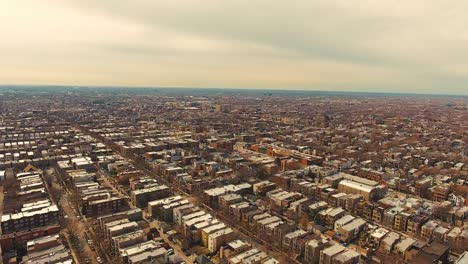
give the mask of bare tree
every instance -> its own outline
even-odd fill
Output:
[[[309,217],[307,214],[302,214],[299,220],[299,225],[303,230],[307,230],[310,222]]]

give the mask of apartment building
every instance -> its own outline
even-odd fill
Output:
[[[130,195],[132,204],[140,208],[146,208],[146,205],[147,207],[149,201],[151,201],[161,199],[170,196],[170,188],[165,185],[159,185],[161,186],[156,186],[148,188],[142,189],[132,190]]]
[[[221,246],[235,239],[235,234],[232,228],[224,228],[209,234],[208,237],[208,243],[207,247],[210,252],[214,252],[218,251]]]
[[[384,185],[380,185],[376,182],[364,179],[357,177],[349,177],[339,182],[338,187],[338,191],[348,194],[356,194],[360,195],[367,201],[375,201],[385,196],[387,190]]]
[[[2,234],[7,234],[24,230],[30,230],[35,228],[49,225],[58,223],[59,217],[59,210],[56,204],[52,204],[45,207],[41,208],[37,210],[29,210],[21,212],[2,215],[1,220],[1,224]]]

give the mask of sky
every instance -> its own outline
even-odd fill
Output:
[[[283,1],[261,0],[123,0],[0,0],[0,84],[72,85],[77,86],[99,85],[173,87],[255,88],[270,89],[303,89],[318,90],[460,94],[468,96],[468,1],[443,0],[414,0],[410,1],[386,0],[297,0]]]

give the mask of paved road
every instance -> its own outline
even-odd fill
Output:
[[[73,206],[71,202],[71,194],[61,176],[57,175],[53,169],[48,169],[47,172],[51,177],[52,181],[52,185],[58,185],[58,188],[65,190],[62,194],[58,203],[62,211],[63,217],[64,215],[66,225],[64,230],[67,237],[67,241],[71,244],[73,253],[79,258],[81,262],[85,263],[84,259],[87,258],[89,261],[89,263],[97,264],[97,258],[98,256],[96,252],[90,248],[84,235],[87,228],[77,209],[72,208]],[[77,240],[81,246],[82,251],[79,250],[76,245]]]
[[[88,258],[91,263],[97,264],[97,259],[96,261],[97,256],[96,252],[91,249],[88,244],[84,234],[87,229],[82,219],[78,219],[74,210],[69,201],[68,193],[66,199],[60,199],[60,205],[62,209],[65,216],[68,216],[67,223],[68,221],[68,232],[73,243],[73,238],[76,238],[79,242],[83,251],[81,252],[76,252],[81,258],[82,262],[84,258]],[[73,248],[76,250],[76,247]]]

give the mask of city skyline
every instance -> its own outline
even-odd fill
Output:
[[[1,3],[0,14],[5,20],[0,27],[4,35],[0,48],[2,59],[0,66],[0,85],[134,86],[142,87],[235,88],[275,90],[311,90],[326,91],[468,95],[468,80],[466,51],[468,32],[464,26],[468,21],[464,16],[468,4],[450,1],[442,3],[416,1],[399,5],[390,0],[376,3],[361,1],[350,3],[339,1],[295,1],[285,5],[263,1],[206,1],[199,3],[188,1],[141,1],[137,3],[126,1],[50,1],[47,6],[34,1],[21,0]]]

